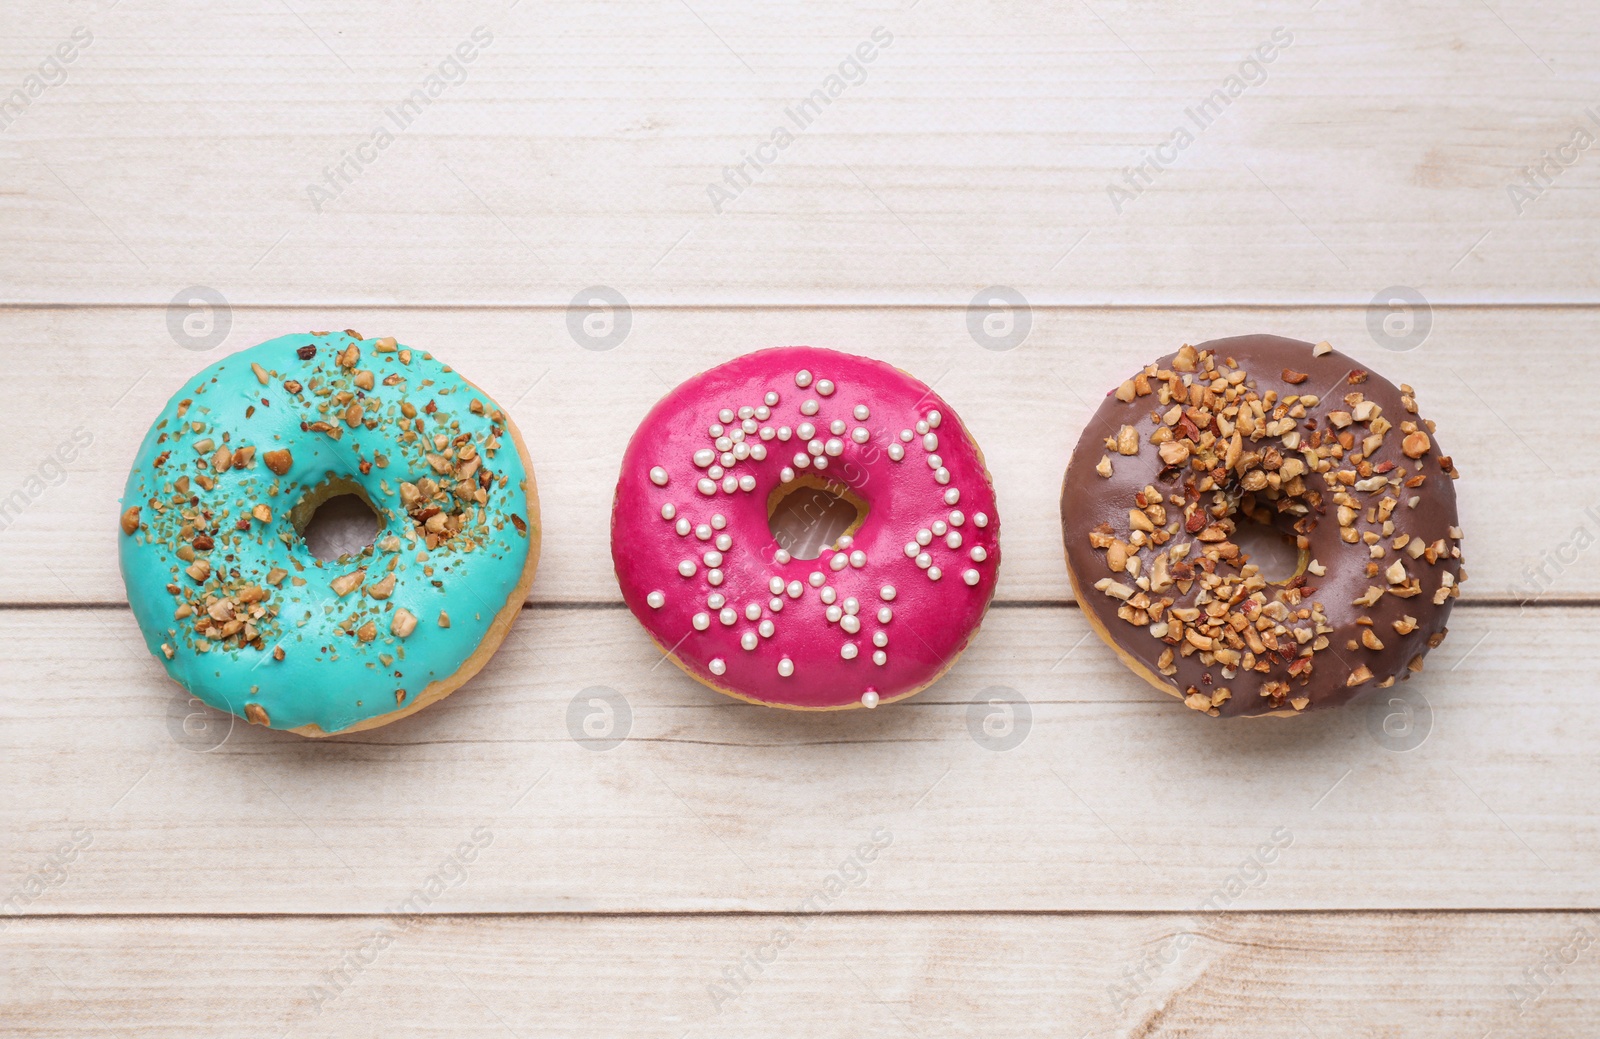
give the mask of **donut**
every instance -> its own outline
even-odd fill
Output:
[[[718,691],[752,703],[785,708],[823,710],[869,707],[914,695],[947,672],[976,632],[992,597],[1000,558],[999,522],[991,479],[975,441],[948,404],[923,383],[883,362],[815,347],[780,347],[753,352],[699,374],[670,391],[645,417],[625,449],[612,512],[612,556],[623,599],[662,652],[692,677]],[[796,558],[776,537],[768,519],[787,497],[800,493],[844,498],[857,508],[856,521],[815,559]]]
[[[1061,516],[1067,566],[1074,593],[1091,626],[1137,675],[1209,716],[1287,716],[1340,705],[1422,669],[1424,655],[1443,640],[1451,607],[1463,580],[1453,463],[1435,441],[1434,423],[1420,418],[1413,389],[1391,384],[1328,345],[1252,334],[1186,346],[1143,369],[1108,394],[1073,452],[1061,490]],[[1290,578],[1269,582],[1237,540],[1245,524],[1260,524],[1293,541],[1299,564]]]
[[[257,724],[315,737],[367,729],[403,718],[451,693],[480,669],[510,630],[534,576],[541,544],[537,495],[526,448],[514,424],[490,397],[430,353],[348,332],[283,336],[230,356],[195,375],[166,403],[137,452],[121,502],[120,566],[132,611],[148,647],[177,683],[202,702]],[[379,518],[377,540],[359,553],[327,562],[315,558],[301,535],[319,504],[343,493],[358,495]]]

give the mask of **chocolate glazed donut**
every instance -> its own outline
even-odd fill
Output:
[[[1163,357],[1109,393],[1074,450],[1062,489],[1061,507],[1066,559],[1075,595],[1094,629],[1138,675],[1211,716],[1289,715],[1343,704],[1367,689],[1384,688],[1422,668],[1423,655],[1443,639],[1451,606],[1463,579],[1452,461],[1434,443],[1434,423],[1419,418],[1413,391],[1372,374],[1330,347],[1265,334],[1216,340]],[[1295,541],[1300,563],[1290,579],[1269,583],[1234,539],[1241,523],[1263,523]]]

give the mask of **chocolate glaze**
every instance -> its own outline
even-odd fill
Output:
[[[1442,450],[1421,416],[1406,412],[1399,388],[1337,351],[1314,357],[1312,344],[1266,334],[1212,340],[1195,349],[1215,352],[1217,365],[1244,369],[1247,384],[1261,394],[1316,394],[1321,398],[1297,427],[1308,436],[1313,422],[1327,430],[1329,411],[1348,410],[1344,396],[1358,390],[1395,425],[1369,460],[1376,466],[1389,461],[1408,475],[1427,474],[1422,487],[1389,490],[1401,502],[1393,512],[1394,534],[1380,542],[1388,551],[1378,563],[1381,569],[1400,558],[1423,592],[1408,599],[1385,593],[1372,607],[1352,605],[1370,586],[1389,587],[1383,575],[1368,577],[1369,547],[1342,541],[1329,488],[1321,474],[1307,474],[1306,486],[1325,492],[1321,515],[1315,514],[1305,558],[1318,560],[1326,569],[1325,576],[1302,575],[1307,593],[1300,605],[1321,604],[1331,626],[1328,648],[1315,652],[1309,676],[1292,677],[1277,657],[1269,674],[1242,669],[1228,679],[1217,664],[1205,665],[1201,653],[1175,654],[1176,675],[1159,676],[1157,661],[1170,644],[1116,616],[1121,601],[1093,588],[1100,578],[1129,579],[1108,569],[1105,551],[1091,546],[1089,533],[1106,522],[1124,540],[1135,495],[1149,484],[1172,496],[1200,476],[1193,469],[1167,470],[1147,437],[1155,428],[1151,414],[1167,410],[1153,393],[1125,403],[1108,393],[1073,452],[1062,488],[1061,511],[1066,557],[1080,604],[1113,646],[1127,654],[1176,695],[1228,686],[1233,696],[1215,709],[1223,716],[1254,716],[1273,712],[1274,704],[1260,690],[1269,680],[1290,681],[1290,698],[1307,697],[1306,710],[1341,705],[1363,692],[1409,676],[1408,665],[1442,637],[1454,598],[1435,606],[1433,599],[1447,572],[1460,581],[1460,559],[1448,553],[1433,564],[1387,547],[1401,532],[1456,548],[1448,530],[1459,522],[1452,478],[1441,469]],[[1432,449],[1419,460],[1404,456],[1399,424],[1405,419],[1416,421],[1432,438]],[[1140,432],[1139,454],[1123,457],[1104,443],[1126,423]],[[1348,640],[1361,638],[1361,617],[1368,617],[1384,649],[1347,649]],[[1185,595],[1176,586],[1164,593],[1179,607],[1192,606],[1201,586],[1197,580]],[[1392,623],[1407,614],[1417,619],[1415,631],[1398,635]],[[1363,664],[1374,678],[1351,687],[1346,681]],[[1280,437],[1266,436],[1245,446],[1259,450],[1281,444]],[[1097,474],[1096,465],[1108,454],[1115,470],[1109,479]],[[1147,546],[1139,552],[1146,575],[1152,558],[1164,549]],[[1296,386],[1282,378],[1287,368],[1310,376]],[[1365,505],[1376,503],[1385,493],[1351,493]],[[1170,371],[1177,352],[1158,359],[1155,369]],[[1270,600],[1282,587],[1281,583],[1264,589]],[[1421,498],[1414,509],[1404,503],[1412,494]],[[1358,444],[1366,426],[1352,425]],[[1365,380],[1351,385],[1352,373],[1365,373]],[[1294,713],[1286,701],[1277,710]]]

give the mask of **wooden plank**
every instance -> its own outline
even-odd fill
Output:
[[[1534,196],[1512,197],[1526,170],[1570,143],[1600,99],[1600,22],[1588,5],[1462,5],[1449,0],[1289,11],[1268,0],[1194,6],[1178,15],[1155,5],[914,5],[833,1],[755,12],[732,0],[646,6],[604,3],[535,8],[478,1],[441,10],[410,9],[398,31],[390,4],[345,0],[302,12],[275,4],[239,11],[191,0],[153,10],[72,8],[26,0],[0,48],[1,83],[9,92],[79,25],[94,33],[59,83],[13,117],[1,143],[4,300],[162,302],[197,281],[240,301],[566,301],[586,284],[609,283],[637,302],[966,302],[983,285],[1010,284],[1038,302],[1360,302],[1398,280],[1439,301],[1596,300],[1595,151],[1575,148]],[[803,129],[788,115],[880,28],[892,37]],[[388,116],[464,43],[475,55],[414,118]],[[1234,76],[1240,95],[1217,114],[1192,115]],[[1293,38],[1264,66],[1240,66],[1277,33]],[[727,178],[741,190],[718,211],[710,192]],[[783,125],[795,141],[761,152]],[[1113,200],[1131,176],[1139,197]]]
[[[0,874],[13,894],[48,867],[63,841],[88,839],[56,883],[5,912],[380,912],[392,908],[481,827],[486,843],[466,883],[439,899],[440,911],[786,911],[878,831],[891,836],[871,885],[849,894],[848,910],[1190,910],[1238,883],[1224,908],[1563,908],[1595,906],[1599,717],[1590,674],[1597,644],[1596,610],[1463,607],[1424,675],[1402,688],[1415,705],[1410,751],[1404,715],[1390,718],[1392,740],[1378,740],[1388,701],[1297,719],[1223,723],[1194,714],[1130,676],[1070,608],[999,608],[947,678],[919,698],[871,713],[800,715],[743,705],[705,690],[662,661],[624,609],[529,609],[486,671],[452,697],[403,723],[346,738],[312,742],[206,715],[183,722],[190,709],[141,648],[128,610],[0,610],[0,671],[13,691],[4,701]],[[572,733],[627,738],[618,745],[577,742]]]
[[[534,601],[619,602],[609,551],[609,514],[620,457],[638,419],[674,384],[698,371],[758,346],[803,342],[872,354],[917,374],[947,397],[981,443],[997,482],[1005,548],[998,597],[1004,601],[1068,600],[1070,594],[1060,549],[1058,490],[1066,460],[1100,396],[1142,364],[1181,343],[1254,330],[1331,341],[1373,369],[1417,388],[1424,414],[1439,422],[1439,441],[1458,461],[1470,600],[1594,598],[1600,555],[1587,549],[1600,533],[1600,462],[1591,451],[1567,448],[1600,368],[1591,348],[1593,311],[1580,308],[1455,308],[1434,310],[1430,339],[1408,353],[1377,346],[1364,309],[1035,310],[1029,339],[1008,353],[981,349],[969,335],[963,309],[639,309],[624,343],[603,353],[578,348],[568,332],[566,313],[556,310],[402,310],[234,309],[227,342],[208,354],[176,347],[163,308],[0,310],[9,389],[31,417],[15,424],[0,469],[0,502],[20,491],[25,508],[0,511],[0,602],[103,602],[123,599],[114,543],[125,469],[153,414],[199,368],[222,354],[292,330],[356,327],[371,335],[392,334],[449,359],[507,405],[527,437],[541,490],[546,537]],[[59,448],[73,456],[62,468],[52,461]]]
[[[484,1036],[940,1035],[1280,1037],[1285,1035],[1498,1036],[1580,1037],[1591,1034],[1593,1000],[1600,989],[1594,946],[1597,922],[1591,914],[1243,914],[999,916],[424,917],[408,930],[395,918],[53,919],[14,923],[6,934],[0,1009],[13,1036],[106,1035],[176,1039],[224,1034]]]

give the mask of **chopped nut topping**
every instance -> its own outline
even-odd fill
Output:
[[[366,571],[365,567],[332,579],[331,586],[337,596],[342,597],[361,585],[365,581]]]
[[[140,523],[140,510],[139,506],[133,506],[124,511],[121,516],[120,525],[124,533],[131,536],[138,531]]]
[[[263,706],[255,702],[248,702],[245,706],[245,715],[249,723],[270,727],[270,717]]]
[[[280,449],[265,452],[262,457],[267,467],[274,473],[281,476],[288,472],[292,464],[292,456],[290,451],[286,449]]]
[[[394,612],[391,622],[390,629],[392,634],[400,638],[406,638],[414,631],[417,623],[415,616],[408,609],[400,608]]]

